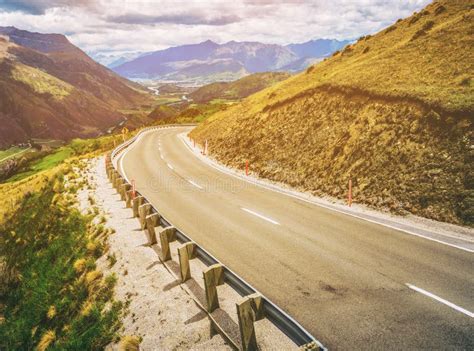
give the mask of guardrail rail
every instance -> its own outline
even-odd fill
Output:
[[[211,268],[219,267],[219,276],[214,281],[224,282],[234,289],[239,295],[245,298],[241,304],[237,304],[242,350],[256,350],[257,346],[254,329],[253,322],[265,317],[298,346],[305,350],[325,350],[327,349],[295,320],[275,304],[227,267],[220,263],[217,259],[196,243],[187,235],[177,228],[153,207],[143,194],[136,190],[133,199],[127,197],[132,186],[118,169],[117,160],[119,155],[138,139],[144,133],[159,129],[188,126],[195,126],[195,124],[180,124],[178,125],[167,125],[144,128],[133,137],[116,147],[106,158],[106,167],[109,178],[114,186],[124,199],[129,203],[135,199],[141,198],[140,205],[149,204],[146,215],[159,214],[158,219],[154,225],[173,229],[177,241],[183,244],[193,243],[193,257],[197,258],[207,266]],[[213,307],[208,305],[208,312],[212,312]]]

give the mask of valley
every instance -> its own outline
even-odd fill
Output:
[[[474,274],[474,60],[474,5],[467,0],[289,2],[285,1],[188,2],[110,1],[0,1],[0,288],[0,350],[104,350],[113,351],[190,350],[469,350],[474,349]]]

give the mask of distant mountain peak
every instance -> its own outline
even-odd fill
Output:
[[[228,68],[242,66],[242,74],[272,71],[285,70],[292,72],[303,70],[312,62],[328,55],[346,45],[347,41],[343,42],[331,39],[318,39],[300,44],[291,44],[287,46],[250,41],[239,42],[234,40],[221,44],[208,40],[195,44],[190,44],[179,46],[144,54],[137,58],[110,68],[118,73],[130,78],[172,80],[191,78],[189,73],[193,71],[192,78],[196,79],[196,72],[202,75],[204,81],[217,80],[225,76]],[[226,59],[228,64],[216,66],[217,59]],[[235,79],[235,74],[226,75]]]

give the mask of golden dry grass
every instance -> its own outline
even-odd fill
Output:
[[[362,38],[358,42],[302,73],[255,94],[224,111],[216,113],[191,132],[191,136],[202,144],[208,139],[210,153],[226,164],[239,168],[244,167],[246,159],[250,160],[251,170],[261,176],[286,183],[302,190],[308,190],[316,194],[346,198],[348,178],[353,178],[355,200],[379,208],[386,208],[399,213],[412,213],[435,219],[457,223],[474,223],[474,206],[472,146],[472,115],[474,111],[474,93],[471,78],[474,74],[472,55],[474,40],[472,35],[473,11],[469,1],[442,1],[430,5],[424,10],[368,38]]]
[[[0,192],[2,195],[2,203],[0,206],[0,224],[3,223],[7,215],[15,211],[19,206],[19,201],[23,198],[25,194],[39,191],[45,187],[50,179],[57,171],[57,169],[52,169],[40,174],[37,174],[17,182],[0,184]]]
[[[73,265],[74,268],[77,273],[83,273],[86,268],[86,260],[83,258],[76,260]]]
[[[41,338],[41,339],[37,347],[37,351],[45,351],[56,338],[56,335],[54,331],[52,330],[48,330],[50,331],[45,332]]]
[[[119,348],[120,351],[137,351],[139,350],[140,338],[136,336],[131,335],[133,336],[127,335],[129,336],[123,336],[120,341]]]
[[[418,99],[424,102],[451,111],[474,111],[474,86],[472,82],[474,67],[473,53],[474,41],[472,26],[474,19],[474,12],[471,8],[473,2],[465,1],[445,1],[435,2],[419,13],[400,21],[372,36],[363,37],[354,44],[330,58],[313,66],[309,71],[274,86],[258,95],[252,102],[258,102],[258,108],[262,108],[262,96],[270,97],[270,103],[289,98],[303,91],[323,85],[333,85],[357,88],[378,95]],[[415,34],[421,31],[425,34],[414,39]],[[438,12],[442,6],[446,11]]]

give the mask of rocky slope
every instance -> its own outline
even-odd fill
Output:
[[[120,122],[124,117],[118,110],[148,102],[147,94],[141,91],[139,87],[114,73],[94,61],[72,44],[63,35],[33,33],[10,27],[0,27],[0,148],[14,143],[23,142],[31,138],[43,138],[66,139],[79,136],[93,136]]]
[[[432,3],[422,11],[396,23],[375,35],[362,38],[356,43],[302,73],[249,97],[241,103],[213,116],[192,132],[192,136],[202,143],[208,138],[211,154],[228,165],[241,168],[249,158],[251,170],[262,176],[319,194],[345,198],[349,179],[353,180],[355,201],[379,208],[387,208],[399,213],[411,213],[443,221],[472,225],[474,221],[474,148],[472,118],[474,113],[473,88],[474,63],[472,59],[474,10],[470,1],[445,1]]]

